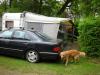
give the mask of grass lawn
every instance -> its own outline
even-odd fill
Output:
[[[81,59],[79,63],[70,63],[67,67],[63,66],[65,65],[59,62],[46,62],[34,63],[30,63],[25,60],[21,59],[14,58],[12,57],[0,56],[0,75],[100,75],[100,59],[93,59],[85,58]]]

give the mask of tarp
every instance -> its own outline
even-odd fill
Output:
[[[62,18],[54,17],[50,17],[46,16],[33,13],[29,12],[24,12],[26,13],[22,12],[24,13],[4,13],[3,18],[3,19],[10,20],[20,20],[21,17],[22,19],[23,17],[24,21],[30,22],[34,22],[47,23],[59,23],[64,20],[68,21],[69,20],[71,19],[67,18]]]
[[[59,23],[64,20],[69,21],[71,19],[67,18],[64,18],[52,17],[45,16],[33,13],[29,12],[25,13],[25,21],[31,22],[35,22],[46,23]]]

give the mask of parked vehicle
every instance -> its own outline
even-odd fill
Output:
[[[5,54],[15,56],[21,57],[25,57],[29,62],[33,62],[33,63],[37,62],[41,59],[57,59],[59,57],[59,53],[61,50],[61,40],[54,40],[49,37],[46,35],[42,33],[40,33],[36,31],[23,30],[19,29],[10,29],[12,30],[8,30],[0,32],[0,54]]]
[[[69,25],[69,21],[72,19],[68,18],[64,18],[54,17],[50,17],[42,15],[29,12],[14,13],[10,13],[6,12],[7,13],[3,13],[2,18],[2,26],[1,24],[2,30],[10,29],[8,28],[14,28],[18,29],[22,28],[30,30],[30,29],[34,29],[36,31],[44,33],[54,39],[57,39],[57,36],[60,24],[61,21],[65,21],[68,22]]]

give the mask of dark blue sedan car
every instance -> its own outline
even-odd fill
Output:
[[[59,57],[59,53],[61,50],[61,40],[54,40],[49,37],[46,35],[45,34],[34,31],[24,30],[16,29],[12,29],[10,30],[2,31],[0,34],[0,54],[5,54],[13,56],[24,57],[30,62],[34,62],[33,63],[37,62],[41,59],[57,59]]]

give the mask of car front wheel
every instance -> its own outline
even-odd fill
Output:
[[[39,60],[39,56],[37,52],[33,50],[31,50],[26,53],[26,58],[29,62],[34,63],[38,62]]]

